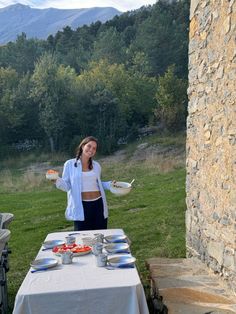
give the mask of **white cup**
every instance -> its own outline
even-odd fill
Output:
[[[98,265],[98,267],[102,267],[106,266],[107,260],[107,255],[103,253],[99,254],[96,256],[97,267]]]
[[[71,245],[75,243],[76,242],[76,238],[73,236],[68,236],[64,239],[66,239],[66,244]]]
[[[96,233],[95,235],[94,233],[95,239],[95,241],[98,242],[102,243],[104,239],[104,234],[100,233]]]
[[[92,246],[94,242],[94,239],[90,237],[83,237],[82,240],[83,244],[88,246]]]
[[[69,251],[65,251],[67,252],[64,252],[61,254],[62,264],[70,264],[72,263],[73,253]]]
[[[93,244],[92,247],[92,251],[95,256],[96,256],[102,253],[103,248],[103,244],[98,242],[97,242]]]

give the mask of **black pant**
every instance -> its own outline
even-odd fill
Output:
[[[77,231],[90,230],[107,229],[107,218],[104,218],[104,215],[103,210],[104,212],[102,197],[97,200],[93,201],[83,201],[84,214],[85,220],[83,221],[74,221],[74,230]]]

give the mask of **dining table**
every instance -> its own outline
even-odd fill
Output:
[[[62,264],[59,257],[55,255],[51,249],[45,250],[43,244],[34,260],[56,257],[58,264],[54,267],[42,271],[32,272],[33,268],[29,265],[29,270],[18,291],[15,300],[13,314],[148,314],[149,312],[144,291],[136,266],[131,268],[107,267],[98,267],[96,261],[96,256],[91,252],[85,255],[73,257],[71,264]],[[122,229],[107,229],[105,230],[93,230],[77,232],[73,234],[76,238],[76,244],[83,244],[83,238],[93,237],[98,233],[102,233],[104,236],[121,235],[125,234]],[[64,240],[72,231],[64,231],[51,233],[47,235],[44,241],[59,240]],[[131,251],[129,253],[132,257],[132,242],[130,246]],[[116,253],[114,256],[120,255]]]

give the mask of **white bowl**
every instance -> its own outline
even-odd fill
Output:
[[[58,172],[50,173],[47,172],[46,175],[46,179],[51,180],[57,180],[59,176]]]
[[[114,183],[111,183],[110,189],[111,193],[112,193],[118,196],[122,196],[127,194],[131,191],[132,185],[130,183],[118,181]]]

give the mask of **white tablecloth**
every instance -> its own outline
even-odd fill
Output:
[[[73,263],[68,265],[59,265],[46,271],[31,273],[30,269],[25,278],[16,296],[13,314],[93,314],[145,314],[149,313],[142,285],[138,274],[136,268],[109,270],[105,268],[96,266],[96,257],[92,254],[82,256],[73,258]],[[45,240],[64,240],[69,232],[50,233]],[[98,230],[104,235],[123,234],[123,230],[119,229]],[[50,250],[42,251],[42,247],[36,258],[55,257]],[[83,235],[76,235],[77,243],[81,243]],[[83,231],[83,234],[91,235],[97,231]]]

